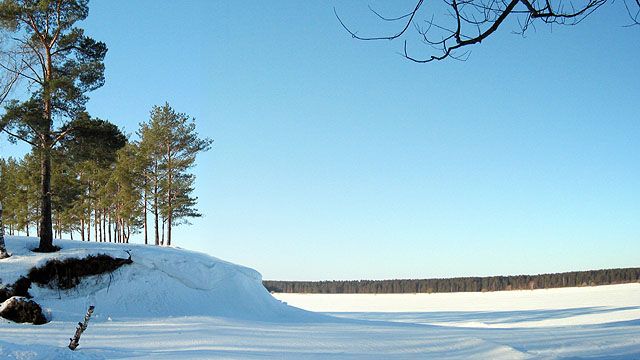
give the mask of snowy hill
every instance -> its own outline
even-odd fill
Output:
[[[12,257],[2,261],[0,268],[0,282],[5,285],[13,283],[33,267],[42,265],[52,258],[83,258],[91,254],[106,254],[115,257],[126,258],[130,252],[133,264],[121,267],[111,274],[98,275],[85,279],[77,288],[61,291],[32,285],[30,292],[52,320],[67,321],[79,321],[90,304],[96,306],[94,320],[122,318],[173,316],[221,316],[243,319],[276,321],[299,320],[312,314],[289,307],[272,297],[262,285],[260,274],[255,270],[229,263],[202,253],[179,249],[129,244],[96,243],[73,241],[55,241],[61,250],[55,253],[34,253],[28,250],[37,247],[37,238],[7,237],[7,247]]]

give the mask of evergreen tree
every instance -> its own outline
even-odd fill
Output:
[[[13,235],[13,230],[18,231],[24,231],[27,236],[30,236],[31,224],[37,224],[39,217],[38,205],[40,197],[38,190],[39,189],[37,176],[32,175],[38,173],[39,167],[37,154],[29,153],[24,156],[16,165],[10,167],[12,171],[15,183],[15,189],[9,194],[12,200],[7,204],[10,208],[13,216],[12,223],[14,228],[10,229]]]
[[[186,114],[177,112],[166,103],[162,106],[156,106],[152,109],[149,122],[141,125],[140,134],[141,138],[140,149],[146,158],[147,170],[151,185],[156,244],[160,244],[159,229],[160,215],[166,225],[166,242],[162,241],[162,245],[170,246],[172,241],[172,230],[174,225],[187,222],[188,218],[201,216],[195,207],[197,199],[192,196],[193,190],[194,175],[188,172],[194,165],[197,154],[210,148],[212,140],[199,138],[195,128],[195,121]]]
[[[124,147],[127,142],[126,137],[117,126],[105,120],[91,118],[85,113],[81,113],[78,117],[64,127],[63,130],[70,129],[67,136],[60,142],[59,151],[64,157],[64,162],[69,165],[67,170],[70,184],[77,185],[80,194],[75,202],[70,195],[65,200],[74,202],[62,208],[64,213],[68,206],[68,215],[79,219],[79,229],[83,240],[90,240],[93,229],[93,238],[97,241],[104,241],[107,231],[105,227],[105,219],[110,217],[109,210],[113,209],[113,194],[106,190],[107,185],[115,164],[118,150]]]
[[[0,66],[9,79],[20,79],[27,82],[26,88],[33,92],[27,100],[12,100],[5,108],[6,112],[0,121],[0,129],[6,132],[14,142],[17,138],[28,143],[40,154],[40,238],[39,251],[55,251],[53,244],[51,191],[51,165],[52,151],[57,142],[64,138],[71,128],[56,128],[54,123],[74,118],[83,111],[87,100],[86,93],[102,86],[104,82],[104,67],[103,62],[107,49],[104,44],[84,35],[84,31],[74,25],[88,16],[88,0],[5,0],[0,2],[0,27],[12,41],[3,42],[2,53],[8,55],[0,60]]]
[[[52,219],[56,236],[62,237],[63,233],[70,233],[72,240],[74,231],[79,231],[81,240],[128,242],[131,235],[144,228],[146,234],[147,208],[152,209],[155,219],[156,245],[171,245],[173,226],[188,223],[189,218],[201,216],[196,208],[196,199],[193,195],[195,176],[188,171],[193,167],[197,154],[208,149],[211,143],[209,139],[200,139],[195,131],[195,121],[184,114],[176,112],[168,105],[152,109],[150,121],[141,125],[139,143],[127,143],[126,137],[115,125],[103,120],[90,118],[85,112],[61,128],[66,134],[51,151],[52,162],[51,181]],[[5,205],[4,218],[10,233],[24,230],[28,234],[34,223],[38,228],[40,216],[38,183],[33,174],[38,172],[41,148],[34,148],[31,153],[25,155],[19,162],[13,159],[0,159],[0,199]]]
[[[151,210],[154,226],[154,243],[156,246],[160,245],[159,223],[160,209],[160,180],[162,176],[159,165],[161,156],[157,145],[160,138],[159,126],[152,126],[148,123],[141,123],[138,131],[138,135],[141,139],[138,147],[139,151],[139,156],[140,172],[143,178],[144,228],[144,240],[146,245],[148,242],[148,229],[147,214]]]
[[[11,220],[7,220],[11,217],[10,213],[13,211],[15,199],[14,193],[15,194],[17,186],[15,180],[17,164],[11,157],[8,160],[0,159],[0,204],[4,204],[5,206],[3,214],[4,218],[4,224],[10,225]]]
[[[138,169],[137,163],[138,149],[135,144],[129,144],[117,152],[117,160],[106,188],[113,200],[115,211],[116,224],[118,224],[118,231],[115,238],[122,242],[128,243],[131,234],[137,232],[142,223],[142,203],[141,198],[142,186],[141,175]]]
[[[0,259],[3,259],[9,257],[9,255],[6,249],[4,237],[3,208],[3,202],[6,202],[8,191],[9,185],[9,181],[11,174],[8,169],[5,159],[0,159]]]
[[[54,225],[54,233],[58,238],[62,238],[62,232],[71,233],[74,228],[74,219],[73,204],[78,201],[82,194],[82,186],[74,172],[74,164],[60,149],[56,149],[53,153],[54,162],[52,168],[52,205]]]
[[[109,168],[116,160],[118,150],[124,147],[127,143],[127,138],[116,125],[108,121],[96,118],[92,118],[85,112],[78,115],[74,120],[63,127],[63,131],[68,132],[68,135],[60,142],[61,152],[69,159],[73,162],[79,162],[88,161],[96,163],[100,168]]]

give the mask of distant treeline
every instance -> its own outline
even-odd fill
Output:
[[[320,281],[316,282],[298,281],[263,281],[264,286],[271,292],[296,293],[321,293],[325,294],[344,293],[434,293],[518,290],[569,287],[590,286],[640,282],[640,268],[621,268],[613,269],[597,270],[535,275],[498,276],[482,277],[465,277],[442,279],[371,280],[347,281]]]

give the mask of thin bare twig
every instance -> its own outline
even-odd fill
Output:
[[[357,39],[366,41],[371,40],[392,40],[397,38],[403,35],[412,23],[413,19],[418,11],[422,5],[424,0],[419,0],[416,5],[413,11],[407,14],[408,19],[405,24],[401,31],[395,34],[395,35],[379,37],[363,37],[359,36],[354,32],[347,27],[339,16],[335,7],[334,8],[334,13],[337,18],[344,29],[351,34],[352,37]]]
[[[393,40],[403,37],[403,56],[412,61],[422,63],[449,58],[463,61],[469,58],[469,51],[465,51],[461,54],[456,54],[457,50],[480,43],[489,37],[503,25],[509,16],[515,16],[520,29],[518,33],[524,36],[529,27],[535,28],[535,20],[548,24],[577,25],[609,0],[587,0],[585,5],[575,6],[571,1],[567,3],[562,0],[442,0],[445,8],[445,13],[437,17],[443,21],[435,19],[437,10],[433,10],[429,20],[424,20],[427,25],[425,29],[416,23],[418,13],[427,12],[424,0],[416,0],[413,10],[399,16],[391,17],[385,16],[369,6],[369,10],[383,21],[403,23],[401,29],[397,32],[383,36],[362,36],[345,24],[334,7],[334,13],[341,26],[354,38],[360,40]],[[439,53],[422,58],[411,55],[408,50],[407,31],[412,24],[424,44],[434,48]],[[633,0],[639,7],[638,13],[632,10],[630,4],[632,0],[625,0],[625,6],[634,26],[638,24],[640,13],[640,0]]]

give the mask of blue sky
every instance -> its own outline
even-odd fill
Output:
[[[640,116],[640,72],[638,68],[640,27],[623,28],[627,22],[621,2],[608,5],[576,27],[539,27],[523,38],[506,27],[474,49],[467,62],[449,61],[420,66],[400,58],[401,43],[353,41],[333,16],[333,6],[358,30],[375,32],[377,25],[366,7],[369,2],[293,1],[272,2],[156,1],[113,2],[93,0],[85,27],[89,35],[108,44],[106,86],[92,93],[88,108],[92,115],[112,121],[132,135],[153,106],[168,101],[176,110],[195,116],[200,134],[215,140],[212,150],[200,157],[195,172],[202,219],[176,229],[174,244],[258,269],[266,279],[296,280],[414,278],[535,273],[637,266],[640,249]],[[19,154],[21,148],[1,141],[1,154]]]

